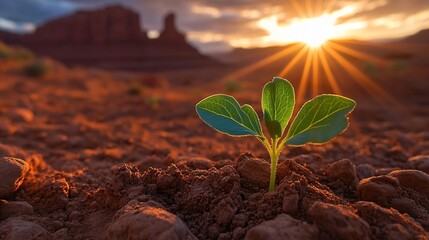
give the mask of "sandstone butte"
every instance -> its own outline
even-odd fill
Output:
[[[101,9],[80,11],[49,21],[39,27],[32,34],[17,34],[6,32],[0,32],[0,40],[9,44],[24,46],[39,55],[51,57],[68,65],[78,65],[98,67],[108,69],[131,70],[164,70],[171,69],[204,67],[216,65],[215,61],[201,54],[186,41],[186,35],[177,30],[175,14],[170,13],[165,17],[163,29],[157,39],[149,39],[146,31],[140,27],[140,16],[135,12],[122,6],[109,6]]]

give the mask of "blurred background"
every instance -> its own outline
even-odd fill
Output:
[[[335,68],[334,62],[339,61],[342,69],[360,79],[357,83],[366,82],[356,70],[372,78],[386,70],[394,75],[404,74],[416,52],[427,51],[429,20],[429,2],[422,0],[379,0],[375,1],[361,0],[351,1],[331,0],[279,1],[275,0],[263,1],[187,1],[165,0],[161,1],[141,0],[110,1],[50,0],[19,0],[0,2],[0,39],[6,44],[22,46],[42,57],[48,57],[70,66],[86,66],[112,70],[132,71],[167,72],[174,70],[188,70],[215,69],[207,79],[199,79],[198,83],[220,79],[235,80],[263,69],[270,69],[262,75],[265,81],[272,76],[282,75],[291,78],[300,78],[303,88],[316,92],[323,90],[323,83],[329,80],[331,91],[340,91],[337,81],[344,78]],[[226,75],[244,67],[250,68],[245,73]],[[169,79],[176,83],[194,81],[192,76],[187,80]],[[361,83],[369,88],[372,83]],[[297,43],[302,46],[293,47]],[[311,86],[305,82],[312,82]]]

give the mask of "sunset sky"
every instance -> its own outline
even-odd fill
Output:
[[[118,3],[127,6],[140,13],[142,26],[154,36],[161,28],[163,15],[173,10],[178,16],[178,28],[187,33],[188,39],[203,52],[225,51],[233,47],[259,47],[284,44],[311,37],[314,28],[323,33],[325,38],[330,39],[335,38],[384,39],[401,37],[415,33],[422,29],[429,28],[429,0],[333,0],[214,0],[79,0],[5,0],[0,2],[0,29],[18,32],[31,32],[36,27],[46,21],[59,16],[68,14],[78,9],[95,8]]]

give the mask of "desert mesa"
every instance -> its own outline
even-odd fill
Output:
[[[39,55],[51,57],[68,65],[76,65],[89,66],[107,69],[139,71],[144,70],[160,70],[203,67],[217,65],[215,61],[201,54],[187,42],[186,35],[180,32],[176,26],[176,17],[173,12],[166,15],[163,28],[158,38],[152,39],[148,38],[147,32],[141,28],[139,14],[122,6],[110,6],[95,10],[84,10],[76,12],[70,15],[51,20],[39,27],[32,34],[18,34],[0,31],[0,39],[9,44],[24,46]]]

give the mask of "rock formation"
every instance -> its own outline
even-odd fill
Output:
[[[172,12],[166,16],[164,23],[163,31],[161,33],[158,39],[158,41],[163,42],[185,42],[185,36],[177,30],[175,23],[175,16]]]
[[[0,40],[12,44],[23,45],[38,54],[48,56],[70,65],[80,65],[123,70],[162,70],[176,68],[185,68],[209,66],[217,63],[202,55],[186,41],[186,36],[176,29],[175,16],[172,12],[165,17],[164,28],[158,39],[149,39],[146,32],[141,29],[138,13],[120,6],[110,6],[102,9],[79,11],[71,15],[52,20],[37,28],[32,34],[22,35],[0,32]]]
[[[147,40],[146,33],[140,30],[139,19],[139,15],[120,6],[112,6],[96,11],[80,11],[72,15],[48,22],[37,29],[33,34],[28,37],[28,40],[36,44],[42,44],[46,45],[55,44],[67,44],[71,45],[88,44],[98,45],[138,43]]]
[[[427,44],[429,40],[429,29],[425,29],[418,32],[413,35],[407,37],[401,41],[402,43],[411,44]]]

